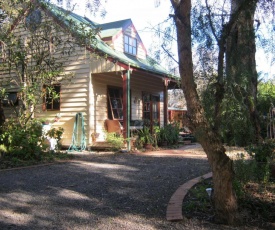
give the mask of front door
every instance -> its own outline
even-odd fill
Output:
[[[144,125],[149,126],[151,126],[150,127],[152,131],[153,126],[158,125],[159,125],[160,117],[160,108],[159,103],[160,99],[159,95],[154,95],[147,93],[143,93],[143,115]]]

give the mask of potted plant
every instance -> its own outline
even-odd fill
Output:
[[[167,146],[168,144],[169,137],[169,133],[168,133],[166,128],[165,127],[161,127],[159,132],[159,136],[158,141],[161,146]]]
[[[49,125],[50,123],[48,119],[43,118],[41,119],[40,120],[42,125]]]
[[[145,149],[152,149],[152,145],[154,142],[154,138],[150,131],[150,129],[146,126],[144,126],[143,129],[139,130],[139,135],[138,133],[139,140],[143,145]]]

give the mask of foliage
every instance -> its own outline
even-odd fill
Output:
[[[143,129],[139,130],[138,136],[142,143],[147,144],[153,144],[154,142],[154,138],[151,132],[149,127],[145,126],[144,125]]]
[[[159,130],[157,139],[159,144],[164,143],[162,142],[167,142],[168,146],[169,145],[177,144],[179,140],[179,133],[180,129],[179,128],[179,124],[177,123],[173,123],[166,125],[160,128]]]
[[[143,129],[139,130],[138,133],[138,139],[139,139],[138,141],[144,145],[145,144],[152,144],[154,143],[154,139],[153,135],[152,135],[149,127],[145,126],[144,125]]]
[[[250,116],[248,111],[243,97],[235,91],[232,91],[232,87],[229,83],[225,83],[225,95],[221,103],[219,118],[220,116],[220,125],[218,130],[221,137],[224,143],[227,143],[227,145],[236,146],[246,146],[251,143],[252,143],[254,139],[254,135],[253,131],[254,129],[249,116]],[[210,124],[214,127],[215,123],[215,90],[214,83],[210,83],[203,92],[201,96],[202,96],[202,104],[204,108],[206,117]]]
[[[116,151],[120,150],[123,146],[125,142],[125,141],[124,137],[120,134],[118,134],[115,132],[109,132],[111,133],[106,132],[105,135],[106,135],[106,139],[107,143],[109,143],[112,147],[113,150]]]
[[[251,157],[251,159],[246,159],[243,154],[238,154],[237,158],[234,160],[234,164],[235,178],[233,183],[234,189],[236,193],[239,198],[243,197],[244,193],[244,187],[250,182],[254,182],[262,184],[267,184],[270,180],[271,166],[272,160],[274,163],[275,155],[274,151],[275,147],[275,143],[274,140],[268,140],[264,142],[256,145],[251,145],[246,148],[247,152]]]
[[[65,153],[57,152],[42,152],[39,158],[31,159],[26,159],[24,160],[20,158],[13,156],[9,154],[4,156],[2,160],[1,158],[0,165],[0,169],[3,169],[21,167],[35,165],[43,163],[47,163],[52,162],[59,160],[72,159],[75,157],[74,155]]]
[[[168,145],[168,135],[167,137],[168,132],[166,131],[165,127],[161,127],[158,129],[157,136],[157,140],[159,144],[164,143],[162,142],[167,142]]]
[[[207,214],[208,215],[212,215],[214,214],[214,210],[213,205],[211,202],[211,197],[209,197],[206,191],[207,188],[209,188],[213,187],[213,184],[211,180],[207,179],[208,180],[203,179],[201,182],[196,185],[191,189],[190,189],[185,198],[183,202],[183,211],[184,215],[191,218],[193,217],[193,216],[189,214],[194,212]]]
[[[57,128],[53,128],[49,130],[46,134],[47,137],[48,135],[48,137],[56,139],[57,143],[55,148],[57,149],[55,150],[60,150],[61,148],[61,139],[63,132],[64,134],[64,129],[62,127],[58,127],[58,130]]]
[[[7,154],[7,149],[4,144],[0,144],[0,158],[5,156],[6,152]]]
[[[272,139],[270,139],[256,145],[251,145],[248,147],[246,149],[250,155],[251,156],[257,161],[255,162],[264,163],[265,163],[271,160],[275,159],[275,141]]]
[[[4,145],[7,150],[7,154],[11,155],[19,159],[25,160],[30,159],[35,159],[39,158],[42,151],[45,150],[45,146],[43,146],[43,142],[44,138],[42,132],[42,126],[40,122],[36,120],[31,120],[26,124],[22,125],[22,121],[25,118],[18,119],[14,118],[9,120],[4,123],[3,127],[3,131],[0,135],[0,142]]]
[[[162,127],[161,129],[159,125],[157,125],[153,127],[153,132],[154,146],[157,148],[160,141],[160,134]]]
[[[268,113],[271,105],[274,104],[275,104],[275,87],[272,81],[268,81],[266,82],[260,82],[258,85],[257,108],[259,112],[261,114],[266,116]]]
[[[244,196],[244,186],[249,182],[254,181],[257,175],[256,164],[254,160],[249,160],[245,159],[245,157],[243,153],[239,153],[234,161],[234,169],[235,175],[233,183],[234,190],[236,193],[237,197],[241,198],[242,197]]]
[[[250,119],[249,114],[243,102],[234,97],[228,97],[223,101],[222,105],[221,126],[220,132],[224,142],[232,146],[245,146],[253,142],[254,138],[253,126]]]
[[[239,207],[239,210],[242,214],[242,224],[245,225],[239,228],[245,228],[268,229],[274,229],[270,223],[272,223],[274,219],[274,215],[273,215],[275,207],[273,201],[275,197],[275,184],[270,182],[267,186],[263,186],[261,183],[249,182],[243,186],[241,196],[237,195]],[[209,180],[205,180],[197,184],[191,188],[185,197],[183,201],[183,212],[184,216],[201,220],[206,220],[214,223],[212,218],[214,214],[214,206],[207,194],[205,190],[206,188],[210,188],[214,185],[211,179]],[[217,224],[216,226],[218,229],[219,227]]]
[[[266,82],[261,82],[258,84],[257,101],[257,109],[259,113],[261,125],[261,133],[263,137],[266,137],[270,136],[267,129],[267,123],[275,123],[272,119],[274,118],[270,117],[272,111],[270,110],[274,108],[275,100],[275,90],[274,83],[270,80]]]
[[[256,145],[252,145],[248,146],[246,150],[255,161],[257,166],[257,179],[265,183],[269,181],[270,177],[270,170],[272,161],[274,164],[275,160],[275,141],[271,139],[272,140],[267,140],[263,142]]]
[[[221,118],[220,134],[223,138],[223,142],[227,143],[229,145],[246,146],[253,142],[254,137],[252,124],[250,120],[248,111],[242,96],[235,91],[230,90],[233,87],[228,85],[225,96],[222,103]],[[264,138],[266,135],[266,128],[267,116],[271,105],[275,103],[275,89],[274,85],[271,80],[266,82],[260,82],[258,86],[257,105],[257,109],[259,113],[261,119],[260,119],[262,134]],[[203,91],[202,96],[202,101],[208,121],[213,125],[215,116],[214,114],[215,106],[215,97],[214,99],[215,92],[215,88],[213,83],[209,83],[205,90]]]

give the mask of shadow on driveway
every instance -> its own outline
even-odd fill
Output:
[[[0,171],[0,229],[181,229],[185,226],[183,222],[173,223],[165,220],[166,208],[170,197],[180,185],[193,178],[204,174],[210,171],[209,165],[205,157],[194,158],[185,154],[165,154],[161,155],[155,154],[124,154],[88,154],[70,162],[59,164],[7,171]]]

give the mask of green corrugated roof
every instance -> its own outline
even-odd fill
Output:
[[[111,37],[115,35],[122,30],[126,26],[132,24],[132,23],[131,19],[127,19],[123,20],[112,22],[101,24],[97,25],[101,28],[100,36],[103,38],[107,37]]]
[[[95,45],[91,45],[91,48],[95,49],[96,51],[100,51],[114,59],[127,65],[138,68],[158,74],[167,76],[168,75],[175,78],[175,76],[171,76],[171,74],[164,68],[160,65],[153,59],[148,56],[144,59],[140,59],[134,56],[125,54],[125,53],[115,50],[101,40],[99,36],[97,36],[97,42]],[[114,35],[126,25],[132,23],[131,19],[127,19],[103,24],[99,24],[94,22],[87,18],[65,10],[64,9],[53,4],[49,4],[48,9],[66,25],[69,26],[68,21],[72,20],[76,24],[82,25],[83,23],[87,25],[87,29],[93,29],[98,27],[102,28],[101,36],[103,37],[110,36]]]

